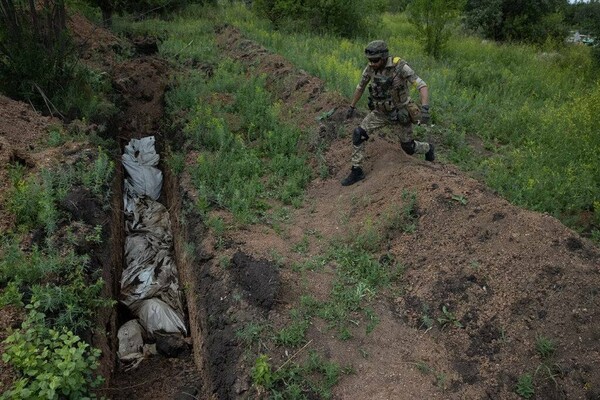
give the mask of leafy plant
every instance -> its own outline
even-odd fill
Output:
[[[201,105],[190,104],[195,108],[184,130],[186,136],[195,147],[202,150],[190,171],[193,182],[201,194],[197,204],[204,212],[212,207],[226,208],[231,211],[239,222],[248,223],[257,221],[270,206],[268,199],[274,198],[285,204],[299,206],[306,185],[310,179],[310,169],[306,162],[307,157],[298,151],[301,137],[300,130],[279,122],[280,105],[273,102],[268,92],[264,90],[264,77],[247,79],[240,66],[232,61],[223,60],[211,80],[193,83],[206,86],[198,91],[208,100]],[[232,130],[225,116],[233,113],[240,116],[240,124]],[[219,104],[211,92],[220,92],[227,98],[231,97],[236,101]]]
[[[304,254],[306,254],[309,248],[310,243],[309,242],[308,236],[304,235],[302,239],[298,242],[293,245],[292,250],[293,251],[297,253]]]
[[[462,205],[467,205],[468,203],[468,201],[466,197],[462,195],[452,195],[451,199],[461,204]]]
[[[42,250],[35,246],[29,253],[24,253],[14,241],[2,244],[3,257],[0,261],[0,283],[7,283],[12,289],[11,299],[16,300],[19,295],[24,295],[20,292],[24,287],[32,296],[32,301],[36,301],[38,310],[45,313],[47,321],[51,321],[58,326],[63,326],[69,330],[78,333],[90,327],[94,315],[98,307],[107,307],[112,305],[112,301],[104,299],[100,296],[104,285],[103,279],[93,279],[87,270],[89,260],[88,256],[78,256],[73,250],[60,252],[55,249]],[[18,294],[13,292],[18,289]]]
[[[0,307],[3,307],[7,305],[14,305],[21,306],[23,305],[22,300],[23,296],[20,292],[15,282],[9,282],[7,286],[3,289],[0,295]]]
[[[3,398],[18,398],[22,399],[39,398],[50,399],[73,398],[84,398],[90,396],[90,389],[99,386],[103,380],[101,376],[95,377],[93,371],[97,368],[100,351],[96,349],[92,349],[77,336],[70,331],[64,328],[56,330],[46,327],[44,314],[37,311],[39,303],[28,306],[29,313],[21,328],[12,333],[4,342],[7,346],[6,351],[3,355],[3,361],[9,363],[21,373],[20,377],[9,390],[5,392]]]
[[[177,153],[171,153],[167,159],[167,164],[171,170],[172,170],[175,175],[180,175],[185,169],[185,155],[182,153],[175,152]]]
[[[533,381],[533,377],[529,374],[524,374],[519,377],[515,391],[520,396],[526,399],[532,398],[535,393]]]
[[[308,330],[309,322],[303,319],[298,319],[300,320],[293,321],[290,325],[283,328],[276,334],[275,338],[275,342],[279,344],[284,346],[297,347],[305,343],[306,339],[306,331]]]
[[[457,328],[461,328],[463,327],[459,320],[458,320],[454,314],[447,309],[446,305],[442,305],[442,314],[441,316],[437,318],[437,320],[441,327],[443,328],[448,325],[452,325]]]
[[[253,385],[263,388],[268,389],[271,387],[273,380],[273,376],[267,355],[262,354],[255,360],[255,364],[252,369],[251,374],[253,381]]]
[[[429,374],[432,372],[432,368],[424,361],[420,360],[422,361],[418,361],[415,365],[416,367],[421,373],[425,374]]]
[[[420,318],[421,324],[419,328],[425,327],[428,330],[434,327],[434,321],[429,314],[429,307],[427,304],[423,304],[421,308],[422,310]]]
[[[341,373],[350,373],[347,369],[342,370],[338,364],[326,361],[316,351],[310,351],[306,362],[302,364],[294,363],[283,366],[273,373],[273,381],[270,392],[271,398],[278,399],[302,399],[315,397],[317,398],[330,399],[332,396],[331,389],[338,381]]]
[[[51,147],[58,147],[65,143],[65,135],[63,131],[59,128],[55,128],[57,129],[51,129],[48,133],[48,145]]]

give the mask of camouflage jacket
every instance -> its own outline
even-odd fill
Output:
[[[363,70],[361,79],[356,89],[363,91],[369,83],[369,108],[379,110],[384,112],[388,112],[394,109],[406,106],[410,102],[409,89],[409,85],[413,85],[419,90],[427,84],[420,78],[417,75],[407,63],[398,57],[388,57],[386,64],[382,70],[376,71],[369,65]]]

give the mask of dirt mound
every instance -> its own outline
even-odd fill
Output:
[[[128,46],[110,31],[99,26],[93,23],[79,13],[73,13],[68,19],[67,24],[75,42],[78,53],[83,60],[91,65],[104,70],[111,67],[116,61],[116,55],[124,51]]]
[[[232,270],[234,273],[234,279],[246,294],[250,303],[254,306],[262,309],[267,312],[271,310],[275,302],[275,295],[277,294],[279,283],[277,268],[273,263],[262,260],[255,260],[251,257],[238,251],[233,257],[232,262]]]
[[[351,151],[350,138],[333,140],[326,158],[333,176],[323,181],[315,178],[308,192],[306,206],[295,211],[285,238],[264,226],[256,226],[234,233],[231,239],[242,251],[262,258],[276,252],[289,265],[301,257],[290,250],[290,243],[301,242],[308,232],[318,232],[309,243],[309,256],[319,254],[323,245],[315,236],[331,238],[359,230],[370,221],[376,221],[402,207],[407,194],[414,194],[416,201],[416,229],[412,232],[394,231],[390,234],[387,253],[405,267],[403,294],[380,296],[375,307],[380,322],[370,335],[359,334],[345,343],[333,339],[318,322],[310,331],[311,347],[322,350],[343,365],[352,365],[357,373],[343,378],[335,390],[335,397],[344,399],[481,398],[518,398],[514,391],[519,377],[527,373],[536,374],[536,398],[592,398],[599,393],[600,372],[594,367],[600,358],[600,295],[600,254],[597,248],[550,216],[517,208],[451,165],[427,163],[403,153],[397,144],[377,136],[367,144],[366,180],[348,188],[340,187],[339,180],[347,173]],[[323,82],[296,69],[284,59],[246,39],[235,29],[228,27],[219,31],[218,38],[222,51],[267,77],[268,88],[295,113],[304,128],[316,134],[335,131],[316,120],[321,112],[336,109],[328,123],[348,131],[360,120],[343,121],[341,114],[348,102],[333,94],[325,92]],[[303,293],[326,293],[329,272],[312,274],[303,290],[298,276],[286,269],[282,270],[281,297],[290,305],[277,308],[283,314]],[[544,338],[552,339],[556,347],[551,363],[541,358],[535,346]]]

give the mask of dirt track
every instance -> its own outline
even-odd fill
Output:
[[[403,206],[405,193],[415,193],[417,208],[416,230],[412,233],[390,232],[386,253],[406,269],[397,288],[378,294],[371,305],[380,322],[368,335],[362,320],[350,340],[340,341],[324,322],[315,317],[308,331],[306,350],[315,350],[343,366],[352,366],[354,374],[343,375],[332,396],[339,399],[517,399],[514,389],[519,375],[535,372],[542,363],[534,345],[541,335],[556,341],[556,351],[550,363],[553,378],[538,373],[535,399],[599,399],[600,393],[600,253],[598,248],[549,216],[526,211],[513,206],[453,166],[437,162],[432,164],[404,155],[398,144],[379,136],[367,143],[366,180],[345,189],[338,183],[348,172],[351,147],[348,136],[337,138],[337,127],[348,133],[360,120],[345,121],[342,115],[348,101],[324,90],[323,83],[241,36],[236,30],[227,27],[216,34],[223,53],[269,76],[268,89],[288,107],[296,110],[296,121],[310,135],[319,135],[332,141],[325,158],[332,177],[325,180],[315,178],[309,187],[304,206],[294,210],[283,234],[267,224],[252,225],[237,231],[228,231],[225,248],[217,247],[209,232],[202,231],[201,220],[195,220],[180,232],[181,238],[192,240],[197,252],[188,265],[197,274],[187,276],[191,289],[191,301],[199,305],[220,304],[200,312],[220,316],[215,325],[198,321],[198,335],[214,339],[196,343],[195,356],[209,378],[223,380],[211,390],[220,398],[253,398],[249,370],[254,360],[244,359],[241,347],[232,333],[248,322],[266,322],[278,328],[289,322],[289,310],[296,307],[301,296],[309,294],[318,299],[328,298],[336,265],[327,265],[320,271],[293,272],[291,265],[322,253],[329,240],[353,232]],[[161,108],[144,109],[140,104],[159,106],[165,87],[150,78],[165,67],[161,60],[140,58],[125,66],[113,66],[114,81],[125,89],[134,87],[141,103],[130,103],[133,119],[123,119],[121,136],[153,134],[160,128],[150,116],[160,116]],[[260,263],[279,254],[278,290],[271,306],[262,310],[249,300],[261,284],[247,286],[234,270],[223,270],[218,263],[221,258],[233,259],[240,251]],[[152,389],[120,391],[116,398],[172,398],[175,389],[197,380],[189,359],[174,361],[156,360],[175,375],[153,372],[164,380],[154,382]],[[113,387],[133,387],[152,376],[142,368],[135,376],[118,378],[112,382]],[[459,324],[425,326],[422,317],[443,318],[443,306],[455,316]],[[297,350],[270,347],[272,365],[280,366]],[[171,191],[182,195],[180,200],[194,199],[195,193],[184,176]],[[20,119],[22,104],[2,108],[2,124]],[[14,144],[22,134],[0,126],[0,139]],[[291,246],[309,237],[307,254],[294,252]],[[335,107],[338,111],[327,121],[319,124],[315,117]],[[35,150],[19,144],[18,150],[36,161]],[[26,111],[32,127],[48,122],[41,116],[38,122]],[[203,364],[197,359],[208,354],[212,361]],[[243,293],[242,300],[235,300],[234,293]]]

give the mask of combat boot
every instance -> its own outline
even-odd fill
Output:
[[[430,147],[427,153],[425,153],[425,160],[428,161],[433,162],[435,159],[434,145],[430,143],[429,146]]]
[[[364,173],[361,167],[355,167],[353,166],[350,173],[341,183],[342,186],[348,186],[353,184],[361,180],[365,177]]]

